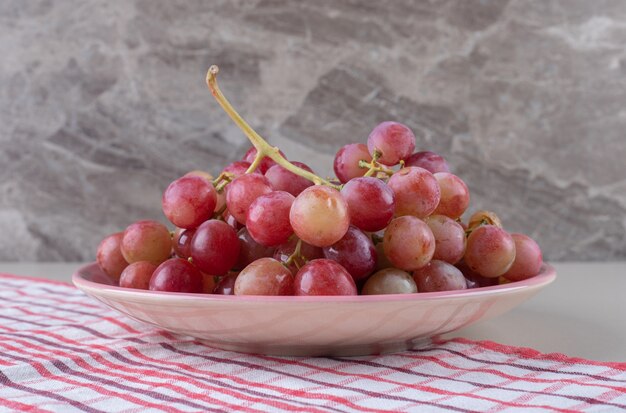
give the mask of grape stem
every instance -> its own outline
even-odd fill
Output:
[[[376,147],[371,162],[368,162],[364,160],[359,160],[359,168],[368,168],[368,171],[364,175],[364,177],[369,177],[379,173],[387,174],[385,175],[390,176],[394,174],[393,170],[379,163],[378,160],[382,154]]]
[[[301,254],[301,248],[302,240],[298,238],[294,251],[283,264],[287,269],[289,265],[293,263],[299,270],[300,266],[297,260],[299,258],[303,260],[303,261],[307,261],[306,260]]]
[[[334,184],[312,173],[294,165],[280,155],[278,148],[272,146],[266,141],[241,117],[222,93],[217,82],[218,66],[212,65],[207,72],[206,81],[208,87],[214,97],[222,108],[242,131],[256,149],[257,153],[254,161],[245,173],[253,172],[264,157],[268,157],[284,168],[295,174],[311,181],[317,185],[324,185],[332,187],[339,190],[340,186]]]

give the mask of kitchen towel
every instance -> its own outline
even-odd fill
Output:
[[[460,339],[446,341],[434,340],[422,348],[395,354],[349,358],[303,358],[248,355],[211,348],[189,337],[177,336],[127,318],[88,297],[70,284],[0,274],[0,411],[65,412],[154,412],[223,411],[265,412],[295,411],[300,412],[410,412],[498,412],[502,411],[541,412],[618,411],[626,409],[626,363],[595,362],[556,354],[542,354],[534,350]]]

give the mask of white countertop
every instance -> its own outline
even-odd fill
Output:
[[[558,275],[556,281],[521,306],[502,316],[450,333],[447,337],[457,336],[475,340],[489,340],[508,345],[528,347],[544,352],[559,352],[570,356],[602,361],[613,361],[626,362],[626,262],[609,263],[554,263]],[[82,264],[75,263],[0,263],[0,273],[5,273],[45,278],[70,282],[72,273]]]

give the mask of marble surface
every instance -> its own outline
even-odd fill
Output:
[[[363,141],[380,120],[397,120],[412,127],[418,138],[418,148],[441,152],[472,190],[472,209],[487,208],[498,212],[511,231],[525,231],[539,241],[548,260],[600,260],[626,258],[626,9],[623,1],[475,1],[248,1],[115,1],[105,2],[10,0],[0,2],[0,227],[0,261],[92,261],[98,240],[140,218],[164,219],[160,210],[160,194],[170,181],[190,169],[205,169],[215,173],[244,152],[249,144],[207,92],[203,79],[210,64],[221,65],[221,87],[251,124],[292,158],[306,160],[319,174],[330,174],[333,153],[344,143]]]

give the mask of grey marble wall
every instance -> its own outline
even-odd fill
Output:
[[[244,152],[248,143],[207,92],[203,79],[210,64],[221,65],[220,85],[243,115],[270,141],[282,147],[289,157],[306,161],[322,174],[330,173],[333,153],[345,142],[364,141],[372,127],[382,120],[396,120],[412,126],[418,137],[418,148],[441,152],[472,190],[472,210],[485,207],[499,213],[510,230],[527,232],[539,241],[548,260],[626,259],[626,1],[528,1],[402,1],[146,1],[0,1],[0,9],[0,260],[91,260],[100,238],[140,218],[164,219],[160,211],[160,194],[170,181],[190,169],[205,169],[215,173]]]

